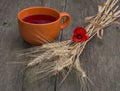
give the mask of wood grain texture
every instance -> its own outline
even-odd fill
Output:
[[[104,35],[102,40],[99,39],[95,36],[87,45],[80,58],[81,58],[81,62],[83,67],[88,75],[89,78],[93,81],[96,86],[96,88],[91,86],[89,86],[87,91],[119,91],[120,89],[120,78],[119,80],[120,72],[120,46],[116,46],[120,44],[119,36],[120,38],[120,27],[119,25],[115,25],[105,29]],[[87,16],[95,15],[97,12],[97,5],[99,4],[103,4],[104,0],[89,0],[91,1],[85,0],[68,0],[67,3],[66,7],[66,11],[70,13],[72,20],[71,24],[68,28],[64,30],[62,36],[62,40],[70,39],[72,35],[73,31],[76,26],[86,26],[86,24],[84,22],[84,18]],[[80,91],[80,88],[79,90],[80,85],[72,72],[71,71],[71,75],[68,78],[63,86],[58,90],[61,91]],[[120,6],[120,1],[119,4]]]
[[[70,74],[64,83],[60,88],[54,89],[55,85],[55,81],[54,77],[51,77],[51,78],[44,81],[38,81],[34,83],[30,83],[29,81],[29,77],[28,76],[28,81],[23,79],[27,77],[27,74],[34,72],[34,68],[32,72],[24,73],[20,72],[24,69],[25,65],[17,64],[10,64],[15,61],[20,61],[20,60],[16,58],[16,52],[23,49],[27,48],[31,46],[23,41],[20,37],[18,30],[17,21],[16,17],[19,10],[29,7],[34,6],[46,6],[58,9],[60,11],[64,11],[68,12],[71,16],[72,21],[71,22],[70,26],[63,30],[57,40],[57,41],[70,39],[72,35],[74,28],[81,25],[86,26],[84,22],[84,18],[87,16],[95,15],[97,12],[97,5],[99,4],[103,4],[104,0],[33,0],[1,0],[0,5],[0,91],[55,91],[53,90],[60,91],[80,91],[80,85],[74,72],[71,72]],[[119,91],[120,89],[120,45],[119,47],[120,41],[120,26],[116,25],[105,29],[104,35],[102,40],[99,39],[95,36],[87,45],[80,58],[81,58],[81,62],[83,67],[88,75],[89,78],[93,81],[96,86],[96,88],[90,85],[87,91]],[[58,77],[57,84],[57,86],[60,80],[60,77]],[[119,0],[119,4],[120,6],[120,2]]]

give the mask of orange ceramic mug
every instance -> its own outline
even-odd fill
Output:
[[[60,30],[66,27],[67,27],[70,22],[70,15],[68,13],[64,12],[60,12],[54,9],[46,7],[32,7],[24,9],[18,13],[18,21],[20,33],[23,39],[27,42],[33,45],[38,45],[46,43],[54,40],[58,35]],[[34,16],[32,15],[46,15],[51,16],[55,18],[56,18],[56,20],[49,23],[45,23],[41,24],[32,23],[24,21],[25,18],[30,16]],[[62,24],[62,18],[65,17],[66,17],[66,19]]]

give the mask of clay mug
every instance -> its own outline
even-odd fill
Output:
[[[70,15],[68,13],[64,12],[60,12],[52,8],[46,7],[32,7],[24,9],[19,12],[17,17],[18,19],[18,23],[21,37],[27,42],[31,44],[32,45],[39,45],[53,41],[58,35],[60,31],[61,30],[68,26],[70,22]],[[48,15],[53,17],[57,19],[56,20],[52,22],[49,23],[37,24],[24,21],[24,18],[34,15],[39,15],[37,14],[44,15]],[[65,21],[63,23],[62,21],[63,17],[66,17]]]

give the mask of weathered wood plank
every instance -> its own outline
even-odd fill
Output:
[[[54,78],[51,78],[44,81],[39,81],[34,83],[30,83],[30,79],[24,81],[24,78],[26,78],[27,73],[24,74],[20,73],[24,68],[26,66],[18,64],[20,65],[13,64],[15,65],[9,64],[10,63],[14,61],[20,61],[16,58],[16,54],[14,54],[20,50],[30,47],[29,44],[25,43],[20,37],[18,30],[17,24],[17,20],[16,17],[19,10],[29,7],[34,6],[44,6],[53,7],[61,11],[63,11],[65,3],[65,1],[59,1],[53,0],[52,2],[49,0],[37,0],[31,1],[33,0],[25,1],[17,1],[15,0],[11,2],[11,1],[2,0],[0,4],[0,24],[0,52],[1,50],[0,57],[0,91],[40,91],[38,90],[49,91],[54,90]],[[60,40],[59,37],[58,39]]]
[[[120,82],[119,78],[120,74],[120,46],[116,46],[120,44],[119,36],[120,38],[120,26],[116,25],[117,26],[112,26],[106,29],[105,30],[104,35],[102,40],[101,40],[96,37],[93,38],[87,45],[84,51],[81,56],[81,62],[83,67],[88,75],[89,78],[93,81],[96,86],[96,88],[90,85],[87,91],[119,91],[120,89]],[[72,20],[71,24],[68,28],[64,30],[62,36],[62,40],[70,39],[72,35],[73,31],[73,29],[77,26],[83,26],[87,25],[84,22],[84,18],[87,16],[95,15],[97,12],[97,5],[99,4],[103,4],[104,0],[89,0],[91,1],[85,0],[67,0],[67,6],[65,11],[69,12],[71,16]],[[71,71],[71,75],[67,78],[65,82],[61,88],[59,88],[59,91],[80,91],[80,85],[75,77],[75,76]],[[120,6],[120,3],[119,4]]]

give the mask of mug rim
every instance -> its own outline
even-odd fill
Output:
[[[30,7],[20,10],[17,15],[18,20],[19,20],[24,23],[32,25],[47,25],[52,24],[57,22],[61,19],[60,12],[53,8],[40,6],[33,6],[35,7]],[[36,9],[34,8],[39,9],[40,7],[40,9],[44,8],[42,9],[49,9],[56,12],[59,16],[58,19],[52,22],[48,23],[40,24],[30,23],[25,21],[20,18],[20,14],[25,11],[31,9]]]

